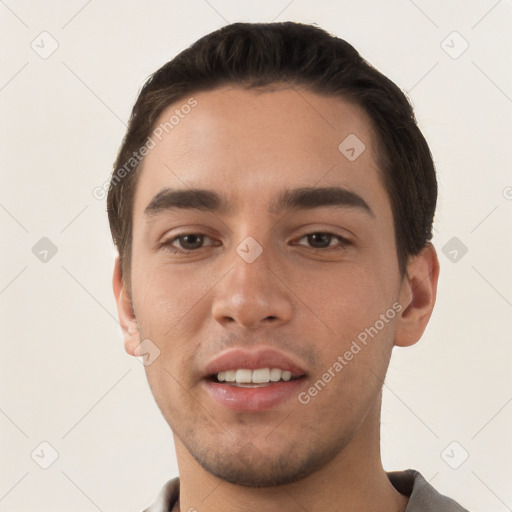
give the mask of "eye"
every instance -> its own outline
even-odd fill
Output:
[[[164,250],[174,253],[184,254],[193,252],[205,247],[218,245],[207,235],[202,233],[186,233],[177,236],[161,244]],[[306,239],[310,249],[319,251],[342,250],[350,245],[350,241],[343,237],[334,233],[328,232],[312,232],[302,236],[298,240]],[[212,243],[205,244],[208,239]],[[298,242],[297,245],[305,245]]]
[[[162,244],[165,250],[175,253],[184,253],[191,252],[195,250],[200,249],[205,246],[204,243],[205,239],[211,239],[207,235],[200,233],[188,233],[179,235],[167,241]],[[180,245],[178,248],[176,244]],[[215,245],[213,244],[207,244],[210,245]]]
[[[320,250],[324,249],[331,250],[343,249],[347,247],[350,243],[347,239],[339,235],[333,233],[327,232],[313,232],[302,236],[299,240],[306,239],[308,243],[312,249]],[[330,242],[338,240],[338,244],[332,245]],[[303,245],[302,243],[297,245]]]

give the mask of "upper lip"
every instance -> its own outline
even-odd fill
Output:
[[[245,349],[231,349],[216,356],[205,366],[205,378],[214,375],[221,371],[241,369],[279,368],[283,370],[287,370],[291,372],[293,376],[298,377],[305,375],[305,370],[299,364],[295,362],[289,357],[274,349],[266,349],[247,350]]]

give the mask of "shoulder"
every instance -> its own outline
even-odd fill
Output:
[[[454,500],[441,494],[430,484],[425,479],[419,472],[413,469],[408,469],[403,471],[386,472],[390,481],[397,490],[403,494],[409,496],[409,502],[404,512],[470,512]]]
[[[394,487],[401,493],[409,497],[409,502],[404,512],[470,512],[454,500],[441,494],[430,484],[425,479],[419,472],[413,469],[408,469],[403,471],[399,471],[387,472],[388,478]],[[170,512],[179,496],[179,478],[177,477],[168,481],[162,488],[153,503],[142,512]]]
[[[179,478],[177,477],[168,481],[161,489],[153,503],[147,508],[142,512],[170,512],[172,508],[177,500],[179,495]]]

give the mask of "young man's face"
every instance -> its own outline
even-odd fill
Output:
[[[428,319],[433,301],[423,320],[412,325],[407,316],[414,305],[411,281],[400,278],[390,202],[379,174],[376,142],[368,118],[360,108],[336,98],[327,98],[303,90],[247,91],[235,86],[194,94],[198,104],[149,152],[140,174],[134,200],[131,281],[134,318],[129,310],[127,289],[119,296],[121,285],[119,267],[115,276],[122,324],[133,329],[126,337],[126,349],[132,355],[140,341],[154,359],[156,345],[161,353],[146,369],[148,381],[160,409],[174,433],[178,455],[198,462],[207,471],[230,482],[253,486],[266,486],[295,481],[342,457],[378,456],[380,392],[395,339],[405,345],[416,341]],[[157,193],[201,189],[218,195],[222,204],[215,211],[187,208]],[[217,382],[216,372],[242,369],[262,369],[256,373],[239,372],[238,378],[253,377],[257,380],[286,377],[288,369],[297,380],[252,384]],[[334,188],[329,195],[305,195],[292,208],[278,199],[286,192],[295,197],[297,189]],[[157,124],[167,121],[181,103],[165,109]],[[278,367],[286,373],[265,371]]]

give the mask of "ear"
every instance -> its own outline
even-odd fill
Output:
[[[122,276],[122,272],[119,257],[116,257],[113,276],[113,289],[117,305],[119,319],[123,332],[125,350],[129,355],[136,356],[135,349],[140,343],[140,339],[138,327],[133,308],[131,297],[129,292],[126,288]]]
[[[436,298],[439,273],[439,264],[436,252],[432,244],[428,243],[419,254],[411,258],[407,266],[406,274],[403,278],[400,293],[400,302],[402,309],[397,320],[395,334],[395,345],[404,347],[413,345],[420,339],[427,325],[432,313]]]

